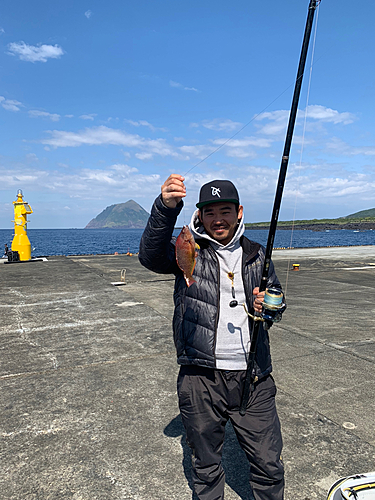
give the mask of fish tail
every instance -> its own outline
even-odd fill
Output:
[[[196,283],[196,281],[191,275],[190,277],[184,276],[186,282],[188,287],[189,287],[194,283]]]

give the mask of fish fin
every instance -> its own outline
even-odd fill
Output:
[[[196,250],[200,250],[200,245],[195,242],[195,248]]]

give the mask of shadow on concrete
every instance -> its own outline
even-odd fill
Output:
[[[229,422],[226,427],[226,432],[223,450],[222,462],[226,478],[226,484],[238,495],[241,500],[254,500],[248,480],[249,476],[249,464],[244,453],[239,445],[234,431],[232,426]],[[191,451],[186,441],[186,434],[179,414],[164,428],[164,433],[167,437],[171,437],[175,438],[181,436],[181,444],[183,451],[183,458],[182,463],[185,476],[189,486],[192,491],[192,500],[197,500],[198,498],[193,491],[193,487],[191,469]]]

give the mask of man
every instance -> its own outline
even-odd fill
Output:
[[[256,381],[247,406],[246,414],[242,417],[239,412],[249,350],[252,321],[242,307],[230,308],[229,303],[234,300],[245,304],[250,312],[261,312],[264,293],[259,291],[264,259],[264,247],[244,237],[243,211],[236,188],[230,181],[216,180],[202,186],[198,204],[189,227],[200,247],[193,275],[196,282],[188,287],[176,262],[173,233],[177,217],[182,208],[186,190],[183,177],[173,173],[162,186],[160,196],[155,200],[148,223],[141,240],[139,258],[145,267],[159,273],[175,273],[175,278],[173,330],[178,362],[181,366],[177,382],[180,412],[186,432],[187,441],[192,450],[192,473],[195,492],[200,500],[220,500],[224,498],[225,479],[221,461],[226,421],[231,421],[239,442],[250,463],[250,483],[256,500],[282,500],[284,487],[284,473],[281,459],[282,439],[275,403],[276,388],[270,373],[272,369],[267,330],[260,326],[257,348],[255,371]],[[282,288],[270,263],[268,287]]]

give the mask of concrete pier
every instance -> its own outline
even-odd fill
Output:
[[[154,274],[141,267],[136,256],[101,256],[51,257],[45,262],[0,265],[0,500],[31,500],[63,499],[84,500],[192,500],[190,485],[190,455],[179,415],[176,392],[177,366],[171,331],[173,276]],[[286,469],[286,500],[325,499],[329,487],[338,477],[375,470],[375,246],[317,249],[274,250],[273,257],[277,273],[287,293],[288,308],[281,323],[270,330],[274,375],[278,389],[277,401],[284,437],[283,457]],[[222,459],[226,474],[226,500],[249,499],[247,479],[248,465],[229,425]],[[110,283],[119,282],[122,269],[126,269],[125,286],[115,286]],[[299,271],[291,271],[294,263],[299,263]]]

